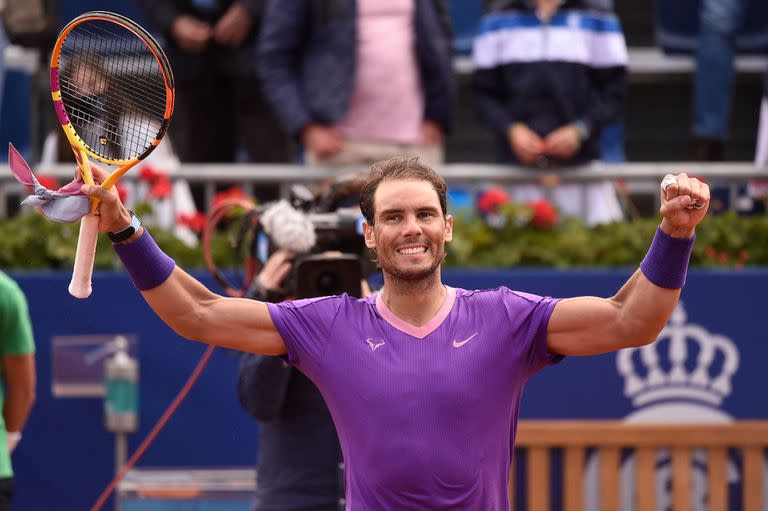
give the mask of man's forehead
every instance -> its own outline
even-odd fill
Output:
[[[374,203],[377,211],[381,208],[422,207],[440,207],[439,199],[437,193],[432,184],[427,181],[416,179],[398,179],[394,180],[387,180],[380,183],[376,191]]]

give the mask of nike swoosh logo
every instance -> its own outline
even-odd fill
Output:
[[[480,333],[476,331],[476,333],[472,335],[464,340],[459,342],[460,341],[453,340],[453,345],[456,349],[461,347],[470,341],[476,336]]]

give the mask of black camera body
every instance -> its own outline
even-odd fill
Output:
[[[346,293],[355,297],[362,297],[361,280],[376,270],[365,245],[361,226],[362,218],[358,209],[350,208],[327,213],[311,213],[307,215],[314,228],[316,241],[310,253],[297,256],[294,260],[293,269],[284,282],[284,288],[297,298],[309,298]]]

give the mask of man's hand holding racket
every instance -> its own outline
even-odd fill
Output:
[[[92,163],[91,170],[95,184],[91,185],[86,184],[82,185],[81,190],[92,199],[97,199],[99,203],[96,210],[96,214],[99,218],[98,225],[99,232],[119,232],[126,228],[131,222],[131,214],[120,200],[117,189],[114,187],[107,189],[100,186],[111,174]]]
[[[673,237],[684,238],[693,236],[696,227],[706,215],[710,202],[710,191],[708,185],[693,177],[688,176],[685,172],[675,175],[669,174],[665,176],[661,183],[661,201],[660,212],[663,217],[661,228],[665,233]]]

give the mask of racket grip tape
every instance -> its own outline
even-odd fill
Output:
[[[84,299],[91,295],[92,287],[92,277],[98,234],[99,217],[93,214],[86,214],[81,220],[77,247],[72,278],[68,289],[70,294],[77,298]]]

